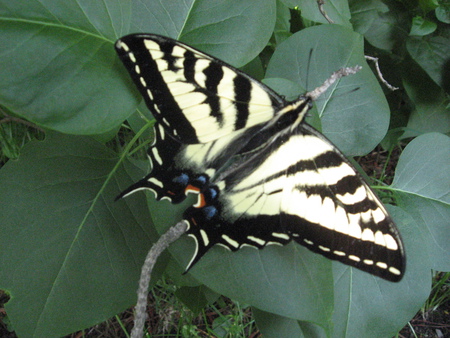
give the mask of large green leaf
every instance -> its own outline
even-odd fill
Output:
[[[305,29],[294,35],[281,44],[275,52],[269,64],[266,76],[284,78],[296,83],[302,87],[311,90],[320,85],[335,71],[343,67],[363,66],[362,70],[355,74],[342,79],[322,96],[316,102],[322,125],[322,132],[347,155],[362,155],[373,149],[386,134],[389,123],[389,108],[378,82],[365,61],[363,51],[363,40],[361,36],[343,27],[335,25],[323,25]]]
[[[437,7],[435,11],[436,17],[438,20],[444,23],[450,24],[450,3],[446,2],[441,2],[439,3],[439,7]]]
[[[259,2],[257,6],[250,0],[237,1],[229,0],[211,1],[205,0],[189,1],[133,1],[133,32],[145,32],[162,34],[180,40],[226,61],[236,66],[241,66],[247,63],[257,56],[267,44],[274,28],[276,17],[276,3],[272,0],[264,0]]]
[[[24,148],[18,161],[9,161],[0,171],[0,231],[3,243],[0,250],[0,288],[8,292],[12,298],[5,306],[10,320],[18,335],[24,337],[40,337],[61,336],[91,326],[116,314],[134,303],[140,269],[148,249],[156,237],[144,200],[137,197],[114,203],[114,199],[118,192],[137,178],[140,172],[129,164],[119,168],[117,178],[105,185],[118,159],[114,153],[90,138],[49,134],[44,142],[33,141]],[[164,256],[159,263],[164,264]]]
[[[364,1],[356,0],[350,0],[349,4],[352,16],[351,17],[351,22],[355,31],[363,35],[369,32],[379,19],[380,14],[388,12],[389,10],[388,6],[384,4],[381,0],[368,0]]]
[[[421,254],[428,257],[431,266],[427,268],[442,271],[450,271],[450,232],[450,178],[449,174],[450,160],[450,137],[437,133],[430,133],[419,136],[410,143],[403,152],[398,163],[392,187],[398,191],[398,204],[411,215],[421,226],[420,238],[425,244],[425,249]]]
[[[138,99],[136,93],[128,91],[129,81],[113,50],[112,45],[117,36],[127,32],[121,16],[130,11],[130,5],[124,2],[119,5],[116,1],[108,0],[103,2],[79,1],[72,0],[61,2],[48,0],[38,1],[32,0],[16,1],[0,0],[0,43],[2,47],[2,67],[0,67],[0,103],[11,111],[43,127],[75,134],[100,134],[117,127],[134,108]]]
[[[365,337],[385,337],[394,336],[420,308],[428,296],[431,283],[429,260],[423,261],[423,244],[418,243],[417,235],[420,225],[401,209],[397,207],[388,206],[389,212],[398,226],[404,242],[406,254],[406,274],[400,283],[391,283],[361,272],[338,263],[333,263],[335,286],[335,310],[333,315],[334,331],[334,337],[354,337],[363,332]]]
[[[276,2],[272,0],[260,0],[257,6],[253,0],[222,0],[218,1],[203,0],[194,2],[193,9],[186,21],[180,36],[181,40],[202,50],[220,58],[238,67],[246,64],[257,56],[267,44],[273,32],[276,19]]]
[[[368,0],[364,1],[356,0],[349,0],[349,4],[352,15],[351,23],[352,22],[356,31],[364,35],[364,36],[370,44],[378,48],[390,51],[394,49],[397,45],[402,44],[407,36],[409,25],[409,19],[404,9],[394,2],[389,2],[389,10],[383,0]]]

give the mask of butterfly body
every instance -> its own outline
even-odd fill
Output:
[[[115,44],[118,53],[157,121],[155,125],[155,140],[148,153],[152,166],[151,173],[124,191],[119,197],[123,197],[138,190],[147,189],[154,191],[157,199],[168,199],[173,203],[179,203],[191,192],[199,194],[197,203],[186,210],[183,216],[188,225],[187,233],[196,241],[196,250],[188,266],[186,272],[214,245],[221,245],[233,251],[248,246],[260,249],[268,245],[284,245],[293,240],[315,252],[392,281],[402,279],[405,261],[402,242],[395,225],[382,204],[364,180],[340,151],[324,136],[303,121],[315,97],[306,95],[289,102],[261,83],[221,61],[172,39],[150,34],[137,34],[124,37]]]

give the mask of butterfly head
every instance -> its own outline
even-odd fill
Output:
[[[296,100],[291,102],[284,107],[278,114],[279,118],[277,124],[282,125],[286,124],[289,128],[290,131],[294,130],[304,119],[307,115],[308,111],[312,108],[312,102],[313,102],[312,98],[304,95],[302,95]]]

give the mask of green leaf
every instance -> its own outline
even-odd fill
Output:
[[[355,26],[355,30],[363,35],[372,46],[388,51],[392,51],[394,47],[403,43],[407,35],[406,31],[409,27],[410,21],[408,14],[404,10],[394,6],[388,10],[381,0],[362,1],[358,0],[350,0],[349,2],[352,14],[352,22]]]
[[[435,10],[436,18],[440,21],[444,23],[450,24],[450,3],[448,2],[446,3],[441,3]]]
[[[424,19],[423,17],[417,16],[413,18],[411,29],[409,35],[412,36],[423,36],[428,35],[432,33],[436,30],[437,26],[437,24],[428,20]]]
[[[218,1],[201,0],[197,1],[172,1],[168,2],[160,1],[133,1],[133,31],[155,33],[178,39],[190,45],[230,63],[237,67],[243,66],[257,56],[267,44],[272,34],[275,25],[276,15],[276,3],[271,0],[261,0],[256,7],[254,2],[250,0],[237,1],[227,0]]]
[[[450,137],[437,133],[429,133],[418,137],[409,143],[402,153],[397,166],[392,188],[398,191],[398,204],[418,221],[423,230],[420,237],[425,244],[426,249],[423,255],[428,256],[431,266],[428,268],[443,271],[450,271],[450,263],[450,227],[448,221],[450,217],[450,179],[447,171],[450,166],[450,159],[448,155],[450,150]]]
[[[14,137],[14,133],[15,129],[21,129],[19,128],[13,128],[17,126],[10,123],[6,124],[0,124],[0,143],[1,155],[5,156],[6,158],[15,159],[19,156],[20,151],[20,147],[18,143]],[[21,133],[25,133],[24,131]],[[21,128],[24,129],[26,128]]]
[[[257,56],[267,44],[273,32],[276,19],[276,2],[272,0],[265,0],[259,1],[257,7],[254,1],[250,0],[237,1],[229,0],[216,1],[202,0],[196,1],[181,33],[180,39],[185,42],[222,59],[237,67],[243,66]]]
[[[355,74],[342,79],[319,98],[316,103],[321,120],[323,133],[347,155],[362,155],[373,149],[382,139],[387,131],[389,123],[389,110],[386,100],[378,83],[365,61],[363,51],[363,41],[361,36],[343,27],[336,25],[322,25],[305,29],[295,34],[279,46],[275,52],[268,66],[266,77],[284,78],[296,83],[309,91],[322,84],[332,73],[340,68],[359,65],[364,66],[362,70]]]
[[[447,156],[450,149],[450,137],[437,133],[430,133],[418,137],[409,143],[403,152],[398,162],[394,179],[393,186],[426,198],[438,200],[443,202],[450,203],[450,186],[445,183],[450,183],[450,178],[448,174],[448,169],[450,165],[450,157]]]
[[[446,75],[446,68],[449,61],[450,49],[450,38],[442,36],[432,36],[434,37],[418,38],[407,38],[406,45],[408,51],[411,56],[439,86],[444,87],[444,83]],[[447,83],[447,88],[443,88],[449,92],[450,90]]]
[[[354,337],[363,332],[366,337],[387,337],[394,336],[418,311],[428,296],[431,283],[431,278],[428,260],[423,261],[423,244],[419,242],[418,231],[420,227],[413,218],[399,208],[387,205],[388,210],[399,228],[406,250],[406,274],[400,283],[391,283],[361,272],[337,262],[333,262],[333,268],[335,284],[335,311],[333,315],[334,331],[334,337]],[[370,304],[370,306],[365,306],[361,304]]]
[[[419,0],[419,4],[421,9],[426,12],[434,9],[439,6],[439,0]]]
[[[220,295],[212,291],[205,286],[201,285],[196,287],[189,287],[185,286],[180,288],[175,291],[175,295],[195,314],[199,313],[201,310],[209,304],[215,301]]]
[[[313,327],[315,324],[298,321],[294,319],[277,315],[257,309],[258,308],[252,307],[252,312],[259,330],[264,336],[268,338],[287,337],[300,337],[309,336],[305,333],[311,333],[311,331],[304,332],[303,329],[302,324],[308,324]],[[324,335],[324,331],[319,327],[316,326],[317,331],[315,335],[311,334],[310,337],[319,337]]]
[[[79,1],[70,0],[62,2],[48,0],[38,1],[26,0],[18,2],[3,0],[0,3],[0,43],[2,47],[2,67],[0,67],[0,103],[11,111],[43,127],[73,134],[99,134],[104,133],[118,126],[132,111],[138,99],[136,93],[128,90],[130,82],[113,49],[113,43],[118,35],[125,33],[122,16],[131,10],[125,2],[119,5],[116,1],[108,0],[103,2]]]
[[[409,98],[414,104],[414,108],[409,118],[406,130],[402,138],[413,137],[428,132],[437,132],[446,133],[450,131],[450,126],[449,101],[442,89],[433,82],[425,72],[412,61],[406,61],[403,65],[403,69],[402,73],[403,79],[403,86]],[[414,68],[413,72],[409,71]]]
[[[129,30],[130,33],[136,33],[138,32],[159,34],[178,39],[180,34],[191,11],[193,11],[193,7],[196,1],[192,0],[150,1],[135,0],[131,2],[132,9],[129,18],[131,26]]]
[[[326,14],[334,23],[347,27],[351,27],[350,21],[350,12],[347,1],[334,0],[325,1],[322,7]],[[301,16],[306,19],[315,22],[328,24],[329,23],[322,13],[319,10],[317,1],[301,0],[295,2],[301,11]]]
[[[355,31],[363,35],[369,32],[379,19],[380,15],[389,11],[388,6],[384,4],[381,0],[368,0],[364,1],[356,0],[350,0],[349,3],[351,14],[351,22]]]
[[[122,311],[134,303],[141,265],[149,248],[156,237],[155,231],[150,227],[151,220],[143,200],[136,197],[114,203],[114,199],[120,190],[135,180],[141,173],[128,164],[120,167],[114,180],[107,181],[118,160],[117,156],[101,144],[87,137],[82,137],[48,134],[44,142],[33,141],[26,145],[18,161],[10,161],[0,170],[0,229],[3,244],[0,253],[0,288],[11,294],[11,299],[5,306],[9,318],[19,336],[27,337],[62,336],[98,323]],[[157,278],[166,258],[161,257],[158,270],[153,277]]]
[[[276,22],[274,30],[274,35],[276,46],[292,35],[291,30],[291,22],[290,24],[291,16],[290,11],[287,6],[282,3],[284,2],[277,0],[277,9]]]
[[[264,71],[262,63],[260,58],[258,57],[257,57],[242,67],[240,67],[240,70],[246,73],[256,79],[260,81],[263,79],[264,75]]]

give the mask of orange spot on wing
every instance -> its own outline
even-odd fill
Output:
[[[192,185],[188,185],[185,189],[185,194],[190,193],[188,192],[197,193],[197,195],[200,191],[200,189],[199,188]]]
[[[206,204],[204,196],[204,194],[199,194],[198,200],[195,206],[197,208],[201,208],[205,206]]]

